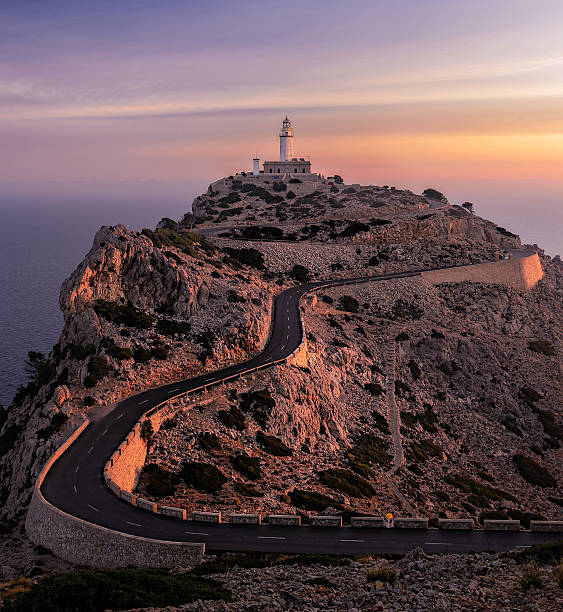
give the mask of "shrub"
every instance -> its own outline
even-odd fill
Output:
[[[428,188],[423,191],[423,195],[428,198],[446,203],[447,203],[447,199],[444,195],[444,194],[437,190],[433,188]]]
[[[286,196],[287,199],[293,199],[297,196],[296,195],[292,190],[288,190],[290,191],[287,191]]]
[[[153,358],[160,360],[164,360],[168,358],[170,350],[168,346],[161,344],[157,344],[152,347],[150,351]]]
[[[89,359],[86,379],[84,381],[84,385],[89,388],[94,386],[108,374],[109,370],[109,366],[105,357],[94,355]]]
[[[557,482],[553,476],[542,466],[531,458],[521,454],[515,454],[513,457],[513,461],[515,462],[517,469],[521,476],[530,484],[546,488],[557,487]]]
[[[165,335],[172,336],[176,334],[184,336],[190,332],[191,327],[189,323],[184,321],[179,322],[172,319],[163,318],[158,321],[155,328],[158,333]]]
[[[538,410],[538,418],[546,434],[556,440],[563,440],[563,426],[558,423],[555,419],[555,415],[551,411],[547,410]]]
[[[253,486],[249,484],[242,482],[237,481],[234,486],[234,490],[238,493],[244,496],[249,497],[260,497],[264,496],[264,493],[258,490]]]
[[[259,457],[253,457],[240,454],[242,455],[236,455],[232,460],[233,465],[238,471],[252,480],[260,479],[262,475],[260,464],[261,462]]]
[[[289,493],[289,495],[292,505],[302,509],[314,511],[322,511],[329,507],[339,509],[343,508],[338,502],[331,497],[314,491],[308,491],[295,489]]]
[[[498,232],[505,236],[510,237],[518,237],[517,235],[509,231],[505,228],[500,226],[498,226],[495,228],[497,232]]]
[[[26,592],[18,594],[4,603],[4,612],[28,612],[36,610],[43,612],[102,612],[108,609],[131,609],[176,606],[199,600],[230,600],[230,593],[214,580],[203,578],[187,573],[173,573],[163,570],[143,570],[129,568],[107,570],[79,569],[64,573],[48,575]]]
[[[210,464],[199,462],[189,462],[184,465],[181,473],[182,477],[187,485],[207,493],[215,492],[221,489],[223,485],[227,480],[223,473],[216,467]]]
[[[112,357],[119,360],[128,360],[133,358],[133,354],[131,349],[127,347],[119,347],[114,345],[108,350],[108,354]]]
[[[340,306],[342,310],[353,313],[359,313],[359,303],[357,299],[349,295],[345,295],[340,298]]]
[[[444,479],[446,483],[450,484],[455,487],[460,489],[467,493],[472,493],[490,500],[500,501],[506,499],[516,502],[516,499],[508,493],[499,489],[494,488],[489,485],[481,483],[469,477],[459,474],[454,474],[452,475],[446,475]]]
[[[297,263],[292,269],[289,274],[289,276],[299,282],[305,283],[310,281],[310,272],[308,268]]]
[[[149,495],[159,498],[166,497],[174,495],[176,486],[180,481],[179,477],[175,474],[156,464],[149,464],[143,467],[140,480],[146,484],[146,490]]]
[[[349,223],[347,227],[338,235],[341,237],[352,237],[361,232],[367,232],[370,230],[370,226],[364,223],[358,221]],[[348,192],[345,189],[343,193]]]
[[[68,420],[68,416],[61,412],[57,412],[52,416],[50,424],[45,428],[38,430],[37,435],[39,439],[46,439],[50,437],[59,431],[67,420]]]
[[[369,393],[375,397],[377,397],[383,394],[384,393],[384,389],[377,383],[367,383],[364,385],[364,389],[369,392]]]
[[[94,355],[96,352],[95,346],[90,343],[85,346],[73,344],[69,344],[69,348],[70,358],[80,361],[84,359],[89,356]]]
[[[151,419],[146,419],[142,421],[141,432],[141,436],[144,441],[147,442],[151,439],[154,434],[154,430]]]
[[[402,331],[396,336],[395,340],[398,342],[409,340],[409,336],[406,332]]]
[[[342,492],[353,497],[371,497],[376,493],[371,484],[362,478],[347,470],[335,468],[329,468],[318,473],[321,482],[328,487]]]
[[[443,449],[439,446],[429,440],[422,440],[418,441],[410,441],[410,450],[409,454],[412,461],[419,462],[426,462],[430,457],[441,458],[443,454]]]
[[[276,456],[289,456],[293,454],[293,450],[287,446],[277,437],[268,435],[261,431],[258,431],[256,435],[256,440],[258,443],[266,453]]]
[[[386,435],[390,435],[390,430],[386,418],[382,415],[376,411],[372,411],[371,414],[375,421],[374,426],[379,429],[382,433]]]
[[[541,577],[536,567],[535,566],[534,562],[530,562],[527,566],[524,567],[521,574],[519,578],[519,583],[520,587],[524,590],[530,590],[532,587],[537,589],[542,588],[543,585]]]
[[[547,356],[554,356],[556,353],[555,349],[549,341],[545,340],[537,340],[528,342],[528,348],[533,351],[543,354]]]
[[[141,329],[148,329],[152,327],[154,320],[153,316],[142,312],[137,309],[130,303],[124,305],[99,299],[95,301],[94,310],[97,315],[118,325],[122,324],[127,327],[135,327]]]
[[[211,450],[222,450],[222,445],[221,440],[215,433],[209,432],[203,432],[199,437],[198,441],[201,449],[208,451]]]
[[[418,380],[420,379],[422,374],[421,370],[419,366],[415,361],[411,359],[408,363],[408,366],[411,372],[411,374],[414,380]]]
[[[137,363],[146,363],[150,360],[152,356],[150,351],[142,347],[137,347],[134,351],[133,355],[134,359]]]
[[[370,477],[370,465],[379,465],[385,467],[391,466],[391,455],[386,451],[387,443],[376,435],[364,433],[356,437],[353,447],[347,451],[346,456],[349,462],[350,468],[357,473],[365,477]]]
[[[218,418],[221,423],[227,427],[232,429],[236,429],[239,431],[243,431],[246,427],[246,421],[244,415],[238,407],[233,406],[228,410],[223,410],[218,412]]]
[[[272,186],[274,192],[282,192],[287,190],[287,185],[283,182],[274,182]]]
[[[255,391],[244,392],[241,397],[240,408],[245,412],[251,411],[254,418],[259,425],[263,428],[265,428],[267,424],[271,410],[275,407],[275,401],[270,392],[266,389]]]
[[[368,582],[382,582],[392,584],[396,581],[397,575],[394,569],[387,565],[383,565],[375,569],[368,570],[366,578]]]
[[[95,399],[91,396],[85,396],[84,399],[84,405],[88,407],[95,405],[96,403]]]
[[[244,265],[250,266],[260,270],[264,270],[264,258],[262,253],[256,249],[252,248],[245,248],[239,249],[228,247],[222,250],[231,258]]]

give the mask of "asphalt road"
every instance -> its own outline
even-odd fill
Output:
[[[288,527],[217,525],[184,521],[147,512],[122,501],[112,493],[103,480],[103,470],[106,462],[141,416],[152,407],[185,392],[287,357],[300,345],[302,335],[299,302],[301,296],[313,288],[378,281],[409,276],[418,276],[419,272],[404,273],[307,283],[282,292],[275,300],[274,321],[270,339],[263,352],[250,360],[215,372],[152,389],[124,399],[113,409],[93,421],[49,471],[42,485],[42,493],[48,501],[65,512],[90,522],[118,531],[150,538],[173,541],[205,542],[207,550],[248,550],[353,554],[395,552],[405,552],[418,545],[429,551],[465,552],[487,550],[498,551],[560,539],[558,534],[471,532],[452,532],[433,530],[421,530]]]

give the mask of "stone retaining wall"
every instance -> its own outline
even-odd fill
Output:
[[[46,500],[40,490],[45,477],[52,466],[84,430],[90,422],[86,419],[53,455],[42,470],[35,485],[25,524],[26,534],[34,544],[43,546],[49,549],[56,555],[72,563],[102,568],[115,568],[133,565],[140,567],[167,567],[196,565],[203,559],[206,544],[182,542],[172,542],[139,537],[111,530],[65,513]]]
[[[492,531],[520,531],[520,520],[502,520],[484,519],[484,526],[485,530]]]
[[[555,532],[559,533],[563,532],[563,521],[553,520],[555,521],[530,521],[530,532]]]
[[[433,284],[449,282],[461,282],[466,281],[501,284],[522,290],[528,290],[534,287],[543,276],[543,271],[538,254],[534,253],[530,255],[521,257],[513,257],[507,260],[463,266],[439,270],[434,270],[421,273],[422,278]]]

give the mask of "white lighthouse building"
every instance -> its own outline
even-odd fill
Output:
[[[298,174],[302,180],[318,180],[317,175],[311,175],[311,162],[302,157],[298,158],[294,156],[293,138],[294,138],[293,130],[290,119],[286,116],[282,123],[281,130],[279,134],[280,142],[280,154],[279,161],[265,161],[263,171],[259,171],[261,175],[274,175],[278,177],[289,174],[293,175]],[[256,157],[253,161],[253,174],[256,174],[256,168],[259,161]]]
[[[294,158],[293,151],[293,131],[290,120],[289,120],[287,115],[282,124],[282,128],[280,132],[280,161],[284,162],[286,161],[290,161]]]

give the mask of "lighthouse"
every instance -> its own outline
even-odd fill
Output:
[[[290,161],[294,158],[293,147],[293,131],[290,120],[286,116],[282,124],[282,128],[280,132],[280,162]]]

